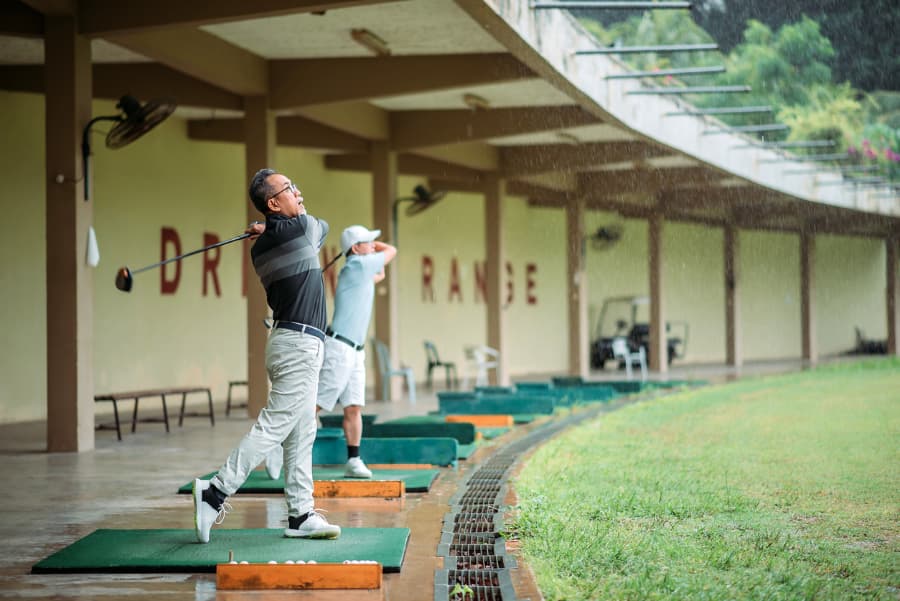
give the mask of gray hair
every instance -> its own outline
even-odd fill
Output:
[[[271,187],[267,182],[267,178],[272,175],[277,173],[274,169],[265,168],[258,171],[253,177],[249,186],[249,197],[256,209],[264,215],[268,214],[267,200],[271,193]]]

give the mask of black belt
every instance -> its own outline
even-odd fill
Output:
[[[279,320],[274,323],[274,328],[281,328],[295,331],[313,336],[324,342],[325,335],[323,331],[313,326],[296,322]]]
[[[341,335],[336,333],[330,328],[326,329],[326,334],[331,337],[354,348],[354,350],[360,350],[364,349],[364,345],[360,345],[345,337]]]

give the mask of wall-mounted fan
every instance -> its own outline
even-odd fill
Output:
[[[413,191],[413,196],[397,198],[394,202],[392,207],[393,211],[393,241],[395,246],[398,245],[398,224],[397,215],[398,205],[402,202],[407,202],[412,203],[405,209],[405,214],[409,217],[417,215],[423,212],[438,202],[446,195],[446,191],[429,191],[424,185],[417,185]]]
[[[111,149],[121,148],[136,140],[148,132],[172,114],[178,105],[171,99],[155,99],[142,104],[132,96],[126,95],[121,97],[116,106],[122,113],[117,115],[98,116],[90,120],[83,131],[82,146],[84,178],[84,192],[85,200],[89,200],[89,162],[91,153],[90,140],[90,130],[94,123],[101,121],[112,121],[116,123],[106,135],[106,146]]]
[[[398,199],[397,202],[402,201],[411,201],[411,204],[407,207],[405,212],[406,216],[414,216],[426,210],[438,202],[446,195],[446,191],[429,191],[424,185],[417,185],[414,189],[414,196],[412,197]]]
[[[616,244],[621,239],[624,229],[621,224],[609,224],[598,227],[593,233],[589,234],[588,238],[591,248],[598,251],[602,251],[607,250]]]

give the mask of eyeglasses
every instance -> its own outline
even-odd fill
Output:
[[[265,201],[266,202],[271,199],[276,197],[286,191],[290,190],[295,193],[299,190],[294,183],[290,183],[283,188],[283,189],[276,193],[266,198]]]

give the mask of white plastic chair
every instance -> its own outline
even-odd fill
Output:
[[[404,366],[397,368],[393,368],[388,347],[382,342],[372,337],[371,341],[375,348],[382,381],[382,400],[388,400],[390,395],[390,378],[396,376],[403,377],[406,381],[410,404],[416,404],[416,391],[414,374],[412,368]]]
[[[490,347],[479,345],[477,346],[468,346],[464,348],[466,363],[465,375],[463,381],[463,390],[468,389],[469,385],[470,376],[474,374],[475,382],[475,387],[488,385],[488,370],[492,369],[496,370],[499,364],[499,351]]]
[[[646,356],[644,347],[640,346],[637,352],[632,352],[629,348],[625,337],[615,337],[612,342],[612,350],[615,359],[623,361],[625,363],[627,379],[632,380],[632,363],[638,360],[641,370],[641,381],[647,381],[647,373]]]

